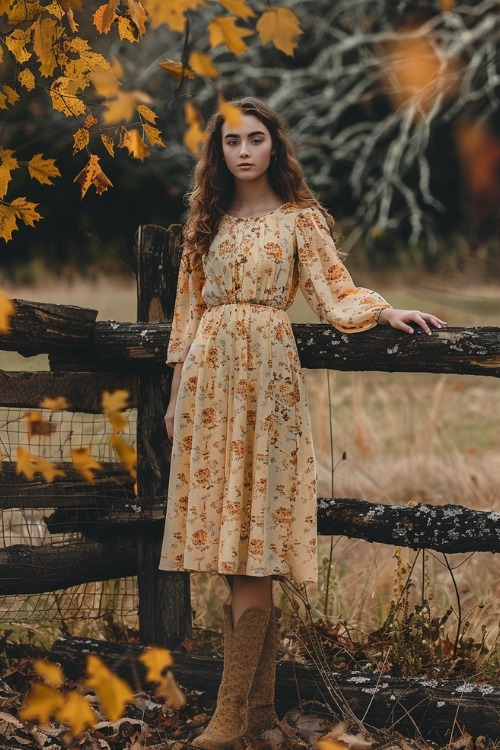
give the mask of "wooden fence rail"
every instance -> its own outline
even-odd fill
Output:
[[[101,560],[113,560],[113,566],[103,566],[99,579],[135,573],[139,578],[140,626],[143,642],[173,645],[190,632],[189,575],[164,573],[157,570],[169,465],[169,451],[162,420],[168,397],[170,370],[165,363],[180,255],[180,227],[141,226],[136,241],[138,268],[138,323],[96,321],[97,311],[74,307],[17,300],[10,333],[0,335],[0,350],[20,352],[26,356],[41,353],[48,354],[51,371],[34,373],[0,372],[0,407],[35,407],[43,396],[66,396],[73,411],[99,413],[101,391],[125,387],[130,393],[130,408],[138,408],[138,513],[125,512],[133,496],[132,482],[117,465],[107,465],[106,472],[91,485],[71,476],[56,480],[48,487],[43,481],[26,482],[7,461],[0,475],[0,510],[19,507],[46,507],[48,494],[53,514],[46,520],[49,528],[81,532],[87,541],[82,545],[69,545],[49,560],[49,548],[18,545],[0,551],[0,594],[55,590],[62,586],[94,579]],[[348,337],[323,324],[293,324],[293,329],[303,367],[341,370],[446,373],[500,376],[500,328],[450,328],[423,335],[408,336],[392,329],[380,328]],[[419,549],[428,548],[445,552],[500,551],[500,514],[457,506],[390,506],[349,498],[320,498],[318,502],[318,534],[341,535]],[[85,568],[85,557],[92,555],[92,564]]]

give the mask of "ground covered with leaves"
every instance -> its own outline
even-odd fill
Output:
[[[190,747],[190,741],[203,730],[214,709],[214,696],[203,690],[189,690],[177,685],[172,673],[169,651],[153,648],[143,653],[131,667],[132,674],[147,670],[147,683],[138,679],[134,690],[95,655],[87,655],[87,671],[77,678],[67,678],[60,666],[50,662],[44,654],[31,653],[27,648],[4,643],[0,658],[0,750],[179,750]],[[308,700],[286,712],[277,726],[257,739],[247,741],[248,750],[298,750],[303,747],[319,750],[438,750],[498,750],[499,741],[485,736],[473,737],[458,723],[452,728],[446,745],[430,741],[419,734],[417,725],[411,737],[386,729],[377,729],[349,719],[349,710],[342,719],[324,704]],[[315,626],[312,636],[324,659],[337,669],[359,668],[361,659],[367,666],[370,652],[379,653],[385,641],[382,633],[375,634],[363,644],[350,639],[337,625],[320,620]],[[307,662],[306,652],[282,637],[279,658]],[[450,665],[450,676],[471,679],[471,664],[460,652]],[[189,643],[184,645],[188,651],[197,649],[197,644]],[[305,632],[299,639],[303,645],[307,636]]]

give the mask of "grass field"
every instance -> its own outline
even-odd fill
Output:
[[[416,374],[355,373],[305,371],[318,462],[319,495],[357,498],[388,503],[426,502],[436,504],[452,503],[483,510],[500,510],[500,404],[497,379],[484,377]],[[448,556],[428,553],[425,557],[407,549],[395,556],[395,548],[338,537],[320,539],[320,560],[323,572],[317,587],[308,590],[314,616],[346,621],[350,629],[365,633],[378,629],[386,618],[391,602],[401,594],[401,575],[416,562],[409,591],[412,606],[425,601],[438,618],[450,607],[454,610],[446,625],[451,634],[463,627],[473,639],[485,638],[491,647],[498,639],[499,558],[487,553]],[[394,306],[419,308],[434,312],[454,326],[498,325],[500,314],[498,288],[457,282],[454,288],[419,279],[411,284],[365,279],[361,282],[379,290]],[[83,306],[99,310],[99,319],[135,320],[135,284],[101,278],[92,282],[78,281],[70,285],[51,280],[37,287],[4,289],[13,297]],[[193,601],[199,625],[216,628],[219,624],[218,599],[225,591],[202,576],[193,582]],[[26,359],[3,351],[0,355],[2,369],[42,369],[47,366],[44,357]],[[289,313],[295,322],[315,321],[314,316],[299,299]]]

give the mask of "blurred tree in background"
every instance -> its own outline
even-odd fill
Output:
[[[44,218],[35,228],[20,226],[9,243],[0,242],[0,271],[19,278],[37,257],[49,269],[97,267],[112,270],[131,263],[130,252],[138,224],[180,222],[194,158],[183,141],[187,129],[185,104],[197,106],[202,120],[213,111],[220,93],[227,99],[251,93],[265,99],[288,119],[305,173],[316,194],[338,220],[345,251],[376,267],[405,266],[409,256],[419,258],[424,268],[456,267],[469,251],[491,260],[499,259],[500,159],[500,0],[463,3],[447,0],[283,0],[281,4],[296,14],[302,31],[293,56],[256,35],[256,21],[270,6],[263,0],[228,0],[224,3],[183,2],[187,24],[181,33],[162,23],[141,36],[139,44],[120,38],[114,29],[100,37],[91,20],[100,3],[89,0],[74,15],[80,24],[80,31],[108,61],[116,61],[122,70],[120,81],[124,91],[143,91],[149,96],[166,146],[152,149],[148,159],[130,159],[125,149],[117,149],[112,160],[101,147],[100,157],[106,176],[115,186],[97,196],[91,189],[81,201],[81,187],[73,180],[89,160],[84,148],[72,156],[75,123],[52,109],[47,89],[37,87],[28,93],[15,82],[16,64],[4,46],[7,25],[0,26],[0,44],[5,50],[0,79],[21,94],[16,106],[1,110],[0,146],[27,160],[36,153],[55,159],[62,176],[51,186],[34,184],[25,173],[16,174],[16,190],[39,204]],[[253,32],[243,37],[243,51],[235,54],[223,43],[214,46],[207,29],[215,5],[225,18],[241,12],[236,24]],[[190,79],[180,66],[171,76],[159,64],[167,58],[190,65],[194,51],[209,53],[218,75],[205,72]],[[10,1],[0,0],[1,11]]]

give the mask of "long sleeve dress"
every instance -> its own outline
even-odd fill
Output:
[[[182,259],[167,362],[184,362],[176,407],[166,521],[160,568],[166,570],[209,571],[213,573],[287,576],[300,583],[317,580],[316,471],[304,382],[287,309],[293,302],[298,286],[320,319],[349,334],[374,327],[380,310],[390,306],[378,293],[356,286],[337,254],[329,229],[320,210],[288,203],[261,217],[245,219],[225,215],[200,268],[192,270],[186,257]]]

